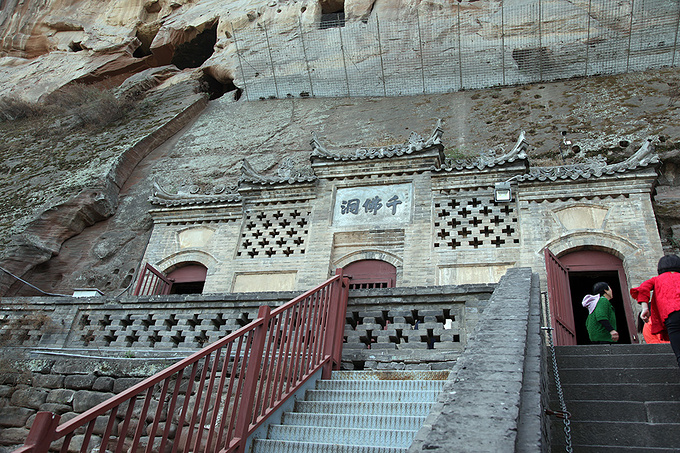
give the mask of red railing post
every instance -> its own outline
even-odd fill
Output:
[[[17,453],[47,453],[54,436],[55,432],[60,420],[60,416],[52,413],[43,411],[44,412],[38,412],[27,437],[23,447],[14,451]]]
[[[344,330],[346,322],[346,316],[348,301],[349,283],[349,279],[343,276],[342,269],[337,269],[336,274],[341,276],[338,282],[339,293],[338,305],[335,329],[334,330],[334,344],[333,355],[334,369],[340,369],[344,336]]]
[[[263,352],[267,335],[270,316],[270,307],[266,306],[259,306],[258,317],[254,322],[261,320],[261,324],[253,330],[253,341],[248,356],[247,369],[244,382],[244,387],[242,399],[238,409],[238,415],[235,430],[235,438],[237,438],[239,443],[236,452],[243,453],[244,451],[252,416],[255,409],[254,404],[256,391],[259,378]]]
[[[347,304],[348,288],[347,279],[342,277],[342,269],[340,268],[335,271],[340,277],[332,283],[330,305],[327,324],[326,339],[324,345],[324,356],[330,356],[331,360],[326,363],[323,367],[322,374],[322,379],[329,379],[333,369],[338,369],[341,358],[343,337]]]

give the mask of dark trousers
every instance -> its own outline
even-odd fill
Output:
[[[680,311],[675,311],[670,314],[667,318],[665,324],[667,330],[671,345],[677,359],[680,368]]]

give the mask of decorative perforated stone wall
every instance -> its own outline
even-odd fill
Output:
[[[485,247],[493,247],[497,248],[515,246],[520,242],[519,235],[517,206],[515,202],[507,203],[499,203],[494,201],[493,192],[482,190],[459,191],[455,190],[442,190],[436,197],[434,201],[434,247],[442,249],[454,250],[463,249],[475,249]]]
[[[346,317],[343,351],[343,369],[445,369],[451,365],[466,346],[469,334],[474,331],[479,315],[495,286],[484,284],[436,287],[394,288],[352,291]]]
[[[308,208],[298,207],[297,208],[251,211],[245,215],[237,255],[244,258],[259,258],[288,257],[292,255],[303,255],[306,250],[306,244],[308,235],[309,219],[311,212]]]
[[[14,346],[21,337],[28,340],[24,345],[37,350],[59,348],[62,352],[95,357],[129,356],[142,357],[182,356],[199,349],[237,330],[255,319],[260,305],[278,306],[297,296],[298,292],[272,292],[255,294],[237,293],[201,296],[177,295],[114,299],[100,298],[38,298],[16,313],[5,313],[0,331],[0,339],[7,339]],[[357,290],[350,291],[346,321],[342,368],[350,369],[448,369],[464,349],[469,335],[474,331],[479,315],[496,285],[475,285]],[[44,328],[40,336],[35,336],[34,322],[41,323]],[[31,321],[30,326],[22,325],[22,319]]]
[[[253,310],[246,311],[230,308],[218,312],[213,310],[199,314],[183,313],[175,314],[162,309],[151,313],[147,310],[135,310],[131,312],[110,314],[97,311],[81,313],[68,343],[69,347],[169,348],[200,348],[225,336],[254,320]]]

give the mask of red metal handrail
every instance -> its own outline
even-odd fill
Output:
[[[161,272],[148,263],[146,263],[143,269],[140,273],[140,276],[133,295],[137,296],[142,295],[165,295],[170,293],[170,289],[172,285],[172,281],[170,280]]]
[[[46,453],[50,447],[61,451],[104,452],[243,452],[247,438],[256,429],[314,374],[321,369],[323,378],[330,378],[331,370],[339,367],[348,294],[348,281],[339,269],[337,275],[315,288],[273,310],[266,306],[260,306],[257,319],[233,333],[69,421],[57,426],[60,416],[47,412],[39,412],[23,447],[14,453]]]

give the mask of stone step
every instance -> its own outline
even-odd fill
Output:
[[[555,346],[556,353],[559,357],[591,355],[605,355],[609,354],[620,355],[647,355],[672,352],[669,344],[614,344],[610,345],[587,345],[565,346]]]
[[[623,401],[579,400],[567,401],[567,409],[571,415],[571,419],[577,421],[618,421],[658,423],[680,423],[680,401],[647,401],[643,402]],[[558,401],[550,401],[550,408],[556,411],[560,407]]]
[[[660,447],[642,447],[636,446],[632,447],[619,445],[615,446],[587,445],[573,445],[572,443],[573,451],[584,453],[678,453],[678,448]],[[565,453],[565,446],[561,439],[561,443],[553,442],[550,449],[551,453]]]
[[[639,354],[616,354],[594,355],[558,355],[558,370],[579,368],[586,369],[620,368],[637,369],[646,369],[647,367],[673,369],[679,369],[674,355],[671,351],[667,353]]]
[[[616,383],[610,384],[606,383],[598,384],[568,384],[562,383],[563,392],[568,409],[570,400],[597,400],[620,401],[680,401],[680,383],[669,383],[667,384],[659,383],[651,385],[642,383]]]
[[[320,380],[316,382],[316,390],[342,390],[365,391],[436,391],[440,392],[443,387],[445,381],[441,380],[385,380],[381,381],[375,380],[342,380],[337,379],[333,380]]]
[[[674,383],[680,383],[680,369],[676,372],[672,372],[667,368],[653,368],[599,368],[596,372],[588,368],[559,368],[560,381],[564,384],[603,384],[608,383],[612,384],[625,383],[667,384]]]
[[[254,439],[252,453],[299,453],[303,452],[308,453],[406,453],[409,448],[389,447],[379,446],[379,447],[360,445],[343,445],[324,443],[316,443],[297,441],[287,441],[264,439]]]
[[[375,429],[412,430],[419,430],[425,420],[426,416],[396,416],[374,415],[348,414],[331,414],[309,413],[285,412],[283,415],[282,424],[287,425],[321,426],[336,427],[354,427]]]
[[[364,371],[332,371],[331,380],[398,380],[402,381],[411,380],[446,380],[449,374],[449,370],[437,371],[424,370],[420,371],[414,370],[405,371],[389,370],[366,370]]]
[[[411,444],[417,430],[387,430],[352,428],[341,428],[306,426],[269,425],[268,439],[275,440],[315,442],[350,445],[381,446],[408,448]]]
[[[411,403],[399,402],[362,402],[322,401],[297,401],[295,404],[295,412],[338,414],[386,415],[417,416],[425,416],[430,412],[433,402],[415,402]]]
[[[404,390],[400,391],[386,390],[308,390],[305,395],[305,401],[324,401],[328,402],[333,401],[356,402],[368,401],[375,402],[435,402],[440,392],[437,388],[433,390],[409,391]]]
[[[674,423],[662,423],[656,424],[632,422],[580,421],[570,420],[570,427],[573,446],[582,445],[597,447],[618,448],[636,448],[638,452],[642,448],[655,448],[668,449],[674,446],[677,453],[677,447],[680,443],[680,424]],[[564,429],[553,429],[553,445],[564,445]],[[561,419],[559,423],[554,423],[554,427],[563,427]],[[573,451],[591,451],[575,447]]]

